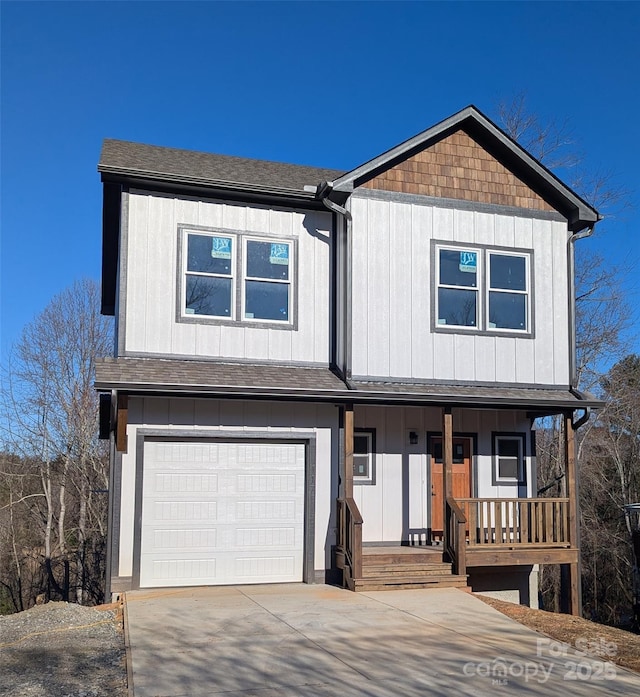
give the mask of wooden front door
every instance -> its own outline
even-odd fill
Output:
[[[442,437],[431,437],[431,477],[431,538],[442,539],[443,531],[443,474]],[[471,472],[472,450],[472,439],[468,437],[453,437],[452,493],[454,498],[468,498],[472,496],[472,481]]]

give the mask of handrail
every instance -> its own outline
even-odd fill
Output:
[[[359,525],[363,525],[363,519],[355,501],[353,498],[350,497],[345,499],[347,505],[353,518],[354,524]]]
[[[445,538],[446,542],[446,550],[450,557],[453,564],[454,572],[459,575],[466,575],[466,533],[467,519],[462,509],[453,497],[447,497],[446,502],[446,520],[445,522],[447,534]]]
[[[468,547],[486,546],[497,547],[509,547],[526,545],[530,547],[571,547],[571,541],[569,535],[569,498],[457,498],[457,502],[464,512],[468,521]]]
[[[354,499],[349,497],[338,499],[338,547],[344,555],[345,573],[345,580],[347,585],[354,580],[362,578],[362,529],[363,519]]]

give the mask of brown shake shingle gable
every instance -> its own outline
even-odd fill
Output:
[[[576,232],[593,225],[600,219],[598,212],[509,136],[472,104],[457,113],[339,177],[331,183],[332,192],[346,194],[376,178],[380,178],[402,162],[444,140],[461,129],[476,143],[518,180],[531,189],[555,210],[567,218],[570,231]],[[441,170],[435,169],[429,173],[436,178],[431,184],[442,191],[420,192],[444,197],[451,196],[459,198],[459,187],[453,185],[453,175],[443,175]],[[448,142],[436,156],[434,164],[448,167],[451,161]],[[509,187],[509,197],[521,198],[516,186],[505,180],[502,184]],[[502,205],[513,205],[514,200],[492,201]],[[395,182],[398,172],[391,172],[388,176]],[[488,182],[496,187],[496,182]]]

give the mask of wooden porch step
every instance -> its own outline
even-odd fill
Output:
[[[354,591],[371,591],[394,590],[439,588],[452,587],[466,589],[468,576],[464,575],[443,574],[438,576],[423,576],[407,575],[401,576],[355,579],[354,582]]]
[[[375,566],[384,565],[389,566],[403,564],[441,564],[444,562],[442,550],[420,550],[416,551],[412,548],[398,548],[394,549],[380,548],[363,548],[362,559],[363,566]]]
[[[451,573],[451,564],[445,563],[419,563],[415,564],[409,563],[404,563],[400,564],[363,564],[363,575],[368,576],[375,576],[389,574],[397,574],[418,573],[424,575],[439,575]]]
[[[451,587],[466,589],[468,576],[464,575],[453,575],[451,563],[445,562],[442,547],[435,547],[387,546],[389,547],[362,547],[362,577],[351,581],[350,586],[356,591],[415,589]]]

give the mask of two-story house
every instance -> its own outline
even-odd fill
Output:
[[[98,166],[104,183],[103,312],[116,316],[116,355],[98,363],[96,385],[103,395],[103,437],[112,437],[107,592],[147,587],[339,580],[352,590],[453,585],[500,593],[521,603],[537,603],[537,564],[562,564],[571,611],[578,612],[580,601],[574,432],[598,402],[574,389],[574,243],[591,232],[599,214],[472,106],[348,172],[335,171],[107,140]],[[566,498],[537,498],[534,419],[561,414],[565,424]]]

